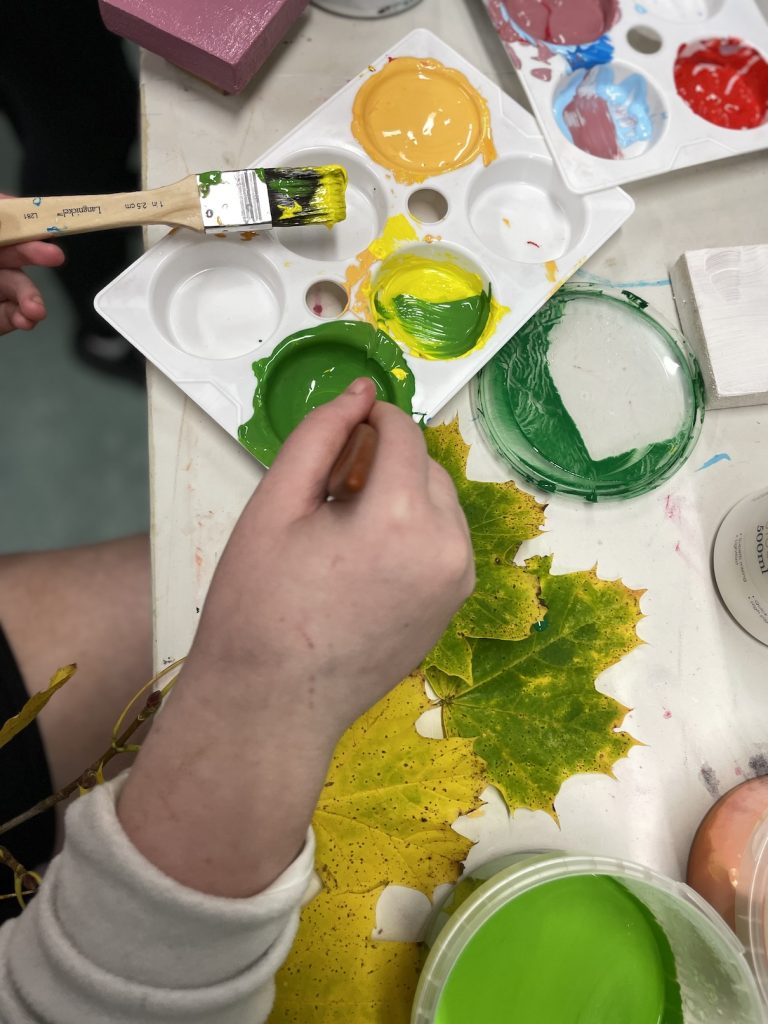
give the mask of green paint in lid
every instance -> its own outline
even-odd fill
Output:
[[[434,1020],[438,1024],[683,1024],[682,1004],[673,955],[667,937],[646,906],[616,879],[603,875],[576,875],[537,885],[503,904],[472,936],[461,951],[445,983]]]
[[[253,399],[253,416],[238,428],[238,440],[267,467],[271,464],[284,440],[309,412],[334,398],[358,377],[369,376],[376,385],[377,399],[390,402],[410,414],[415,387],[414,377],[399,346],[385,333],[364,322],[341,320],[306,328],[285,338],[270,355],[254,363],[253,370],[257,381]]]
[[[473,393],[474,410],[480,427],[493,448],[524,478],[545,490],[580,496],[590,501],[637,496],[657,486],[683,465],[698,438],[703,418],[703,384],[698,364],[681,334],[632,292],[612,293],[591,285],[568,285],[559,290],[480,372]]]

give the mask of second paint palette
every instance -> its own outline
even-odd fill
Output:
[[[290,371],[274,375],[281,387],[307,388],[306,408],[344,386],[334,356],[355,332],[341,325],[348,321],[367,322],[393,339],[401,355],[385,368],[399,382],[409,376],[412,413],[429,420],[632,213],[633,201],[617,187],[581,198],[564,186],[533,118],[465,60],[428,31],[418,29],[373,63],[253,165],[257,166],[343,165],[348,170],[347,219],[333,228],[300,227],[216,238],[179,230],[166,237],[101,292],[96,303],[101,314],[232,435],[264,461],[269,461],[246,437],[255,397],[273,409],[297,396],[258,394],[264,372],[277,348],[284,367],[289,345],[299,354]],[[317,359],[300,356],[307,344],[326,344],[329,366],[317,376]],[[381,347],[363,340],[361,353],[381,351]],[[434,114],[421,115],[434,99]],[[313,380],[299,380],[305,368]],[[337,322],[339,339],[330,338]]]
[[[484,0],[493,24],[518,74],[564,179],[572,190],[581,194],[678,169],[768,147],[768,26],[753,0],[601,0],[600,4],[579,0]]]

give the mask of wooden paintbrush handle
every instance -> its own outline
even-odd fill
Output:
[[[0,199],[0,245],[39,239],[52,239],[63,238],[68,234],[89,232],[112,228],[152,224],[163,224],[203,229],[196,175],[191,175],[177,183],[157,189],[137,192],[100,195],[58,197],[39,197]]]
[[[335,463],[329,476],[328,495],[338,501],[350,500],[362,491],[367,481],[376,453],[378,442],[378,434],[370,424],[363,422],[356,426]]]

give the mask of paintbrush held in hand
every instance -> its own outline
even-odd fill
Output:
[[[346,217],[345,196],[348,175],[342,166],[329,165],[318,167],[280,168],[259,168],[234,171],[211,171],[187,177],[172,185],[140,192],[82,196],[13,198],[0,200],[0,245],[119,227],[155,224],[187,227],[208,233],[265,229],[273,226],[332,225]]]

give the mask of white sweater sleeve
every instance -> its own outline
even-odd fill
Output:
[[[300,906],[312,877],[314,842],[311,832],[300,855],[267,890],[245,900],[216,897],[189,889],[164,875],[131,845],[118,820],[114,804],[122,781],[118,779],[77,800],[68,810],[65,849],[51,864],[40,891],[22,916],[0,928],[0,1023],[7,1024],[256,1024],[266,1020],[273,1002],[274,976],[288,952],[296,932]]]

